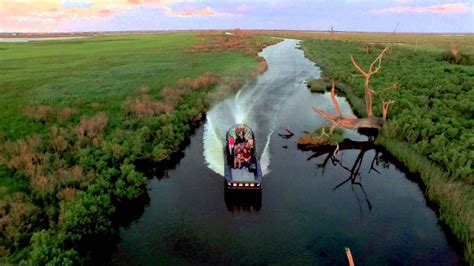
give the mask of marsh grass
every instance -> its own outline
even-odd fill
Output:
[[[299,137],[297,142],[299,146],[310,147],[308,146],[316,147],[322,145],[335,145],[343,141],[343,131],[337,127],[331,135],[330,132],[330,128],[326,127],[324,130],[325,134],[323,134],[322,128],[317,129],[313,134],[305,133]]]
[[[419,154],[410,144],[381,136],[377,138],[377,143],[383,145],[393,155],[399,160],[413,173],[418,173],[426,187],[425,193],[430,201],[434,202],[438,208],[438,214],[441,221],[448,225],[453,234],[464,247],[464,256],[466,261],[470,262],[474,261],[474,242],[473,238],[474,232],[474,196],[474,188],[471,186],[467,186],[462,182],[452,179],[443,169],[429,161],[427,158]]]
[[[427,51],[439,53],[444,51],[449,48],[452,43],[457,43],[463,49],[466,54],[474,54],[474,34],[447,34],[425,33],[406,33],[396,32],[394,35],[393,32],[336,32],[332,33],[329,31],[254,31],[254,34],[265,36],[273,36],[287,38],[293,38],[305,40],[313,42],[326,41],[328,40],[333,41],[357,43],[357,48],[358,52],[367,54],[366,45],[370,46],[370,49],[382,49],[387,42],[391,42],[397,47],[408,48],[414,52],[421,51]]]
[[[472,94],[474,67],[460,65],[453,67],[452,63],[439,60],[440,54],[449,42],[444,41],[439,43],[433,43],[430,48],[427,42],[424,47],[416,52],[409,47],[394,47],[384,61],[382,72],[374,77],[373,84],[374,91],[383,91],[396,81],[400,84],[400,88],[386,91],[382,96],[396,101],[391,108],[386,122],[377,142],[384,146],[413,173],[419,173],[421,180],[426,187],[425,195],[439,207],[438,216],[448,226],[464,248],[464,257],[469,264],[474,263],[474,192],[473,188],[474,178],[472,174],[474,159],[472,149],[474,144],[472,136],[472,112],[474,108]],[[363,64],[370,64],[371,54],[360,50],[359,36],[350,41],[317,40],[307,39],[303,44],[304,54],[322,66],[324,77],[336,80],[336,88],[344,94],[358,116],[365,116],[363,100],[363,84],[351,64],[349,54],[353,54]],[[374,113],[380,114],[381,110],[376,108]],[[378,95],[375,102],[382,100]],[[471,39],[471,35],[461,40]]]
[[[307,87],[313,92],[321,92],[323,93],[331,90],[331,81],[330,81],[327,79],[322,78],[320,79],[312,79],[307,82]]]

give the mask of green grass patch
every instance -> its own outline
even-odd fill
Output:
[[[312,92],[321,92],[323,93],[327,91],[330,91],[332,87],[332,82],[326,79],[322,78],[320,79],[312,79],[307,82],[307,86],[310,90]]]
[[[319,146],[331,145],[335,145],[343,141],[344,137],[344,133],[341,129],[337,128],[330,134],[330,127],[325,127],[324,132],[322,127],[315,130],[313,134],[306,133],[299,137],[297,142],[299,147],[304,148],[316,148]]]
[[[148,86],[152,93],[157,93],[165,86],[173,86],[178,79],[187,78],[194,78],[208,72],[219,74],[233,73],[242,69],[247,70],[256,68],[258,64],[253,57],[244,56],[238,52],[185,53],[185,49],[199,42],[198,34],[179,33],[173,34],[115,36],[111,37],[105,36],[93,37],[79,40],[55,41],[32,43],[0,43],[0,47],[8,50],[0,50],[1,59],[0,64],[0,104],[1,108],[0,113],[0,130],[4,131],[10,139],[26,136],[31,132],[44,132],[44,127],[35,122],[24,117],[24,109],[30,106],[43,105],[60,108],[68,107],[77,109],[79,115],[90,115],[98,111],[90,106],[94,103],[110,115],[111,123],[118,126],[122,103],[127,97],[134,96],[141,86]]]

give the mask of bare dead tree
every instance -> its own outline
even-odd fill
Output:
[[[335,39],[336,33],[333,26],[331,26],[330,34],[331,38],[331,39]]]
[[[352,63],[363,76],[365,79],[365,101],[367,113],[368,117],[373,117],[372,106],[372,90],[371,90],[369,85],[370,81],[370,78],[375,74],[379,72],[381,68],[381,63],[383,58],[385,54],[390,48],[390,46],[386,46],[384,49],[370,65],[369,69],[368,71],[364,71],[357,63],[352,55],[350,55]]]
[[[450,47],[449,49],[454,58],[457,58],[459,54],[460,48],[459,49],[459,44],[456,42],[452,42],[450,43]]]
[[[364,70],[356,61],[352,55],[350,56],[353,64],[360,73],[361,73],[365,80],[365,85],[364,89],[365,93],[365,101],[367,116],[367,118],[350,118],[344,117],[340,109],[335,93],[335,86],[333,80],[331,92],[331,98],[336,110],[337,114],[328,113],[321,109],[313,108],[313,110],[327,120],[323,124],[322,131],[325,135],[324,127],[329,124],[331,124],[330,133],[331,135],[337,126],[350,129],[359,128],[381,128],[384,122],[387,118],[389,106],[395,102],[392,100],[386,101],[382,100],[383,108],[383,117],[375,117],[373,114],[373,95],[381,92],[376,92],[370,88],[370,80],[372,76],[378,73],[381,69],[381,63],[386,52],[390,50],[390,46],[388,44],[370,65],[368,70]],[[399,84],[394,84],[393,86],[382,91],[397,88]]]

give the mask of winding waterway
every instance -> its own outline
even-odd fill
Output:
[[[382,149],[371,145],[358,149],[341,151],[335,158],[309,151],[298,151],[295,137],[288,139],[277,136],[282,127],[288,127],[298,135],[305,131],[312,131],[324,122],[312,110],[313,106],[333,112],[329,94],[311,94],[303,81],[309,78],[319,77],[319,69],[305,57],[296,40],[286,40],[264,50],[260,55],[268,61],[268,71],[235,95],[216,105],[208,112],[206,124],[197,130],[176,166],[166,171],[157,171],[149,182],[149,202],[140,218],[120,230],[120,241],[111,260],[112,264],[288,264],[347,265],[344,247],[350,247],[357,265],[458,265],[461,260],[437,220],[436,214],[428,205],[418,184]],[[230,194],[224,191],[222,145],[225,130],[236,122],[245,122],[255,130],[257,144],[264,172],[262,193]],[[367,140],[367,137],[345,130],[345,136],[354,140]],[[341,108],[346,115],[351,115],[350,105],[340,97]]]

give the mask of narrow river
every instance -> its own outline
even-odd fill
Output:
[[[213,107],[208,113],[205,125],[197,130],[176,166],[166,171],[157,171],[149,182],[149,203],[135,221],[120,229],[120,241],[110,263],[147,265],[168,264],[285,264],[348,265],[344,247],[350,247],[357,265],[456,265],[461,263],[460,257],[439,224],[435,212],[429,207],[418,184],[382,149],[370,146],[361,150],[343,150],[332,160],[325,154],[297,150],[296,137],[285,139],[276,134],[288,126],[298,135],[305,131],[312,131],[324,122],[312,110],[312,106],[331,111],[333,108],[328,94],[311,94],[303,81],[312,77],[319,77],[319,69],[305,57],[296,40],[286,40],[278,44],[267,48],[261,54],[268,62],[269,70],[235,95]],[[250,194],[227,194],[224,189],[222,143],[226,129],[236,122],[246,122],[256,131],[256,142],[264,172],[262,192]],[[367,140],[367,137],[345,130],[345,136],[354,140]],[[340,97],[341,108],[346,115],[351,115],[350,105]]]

